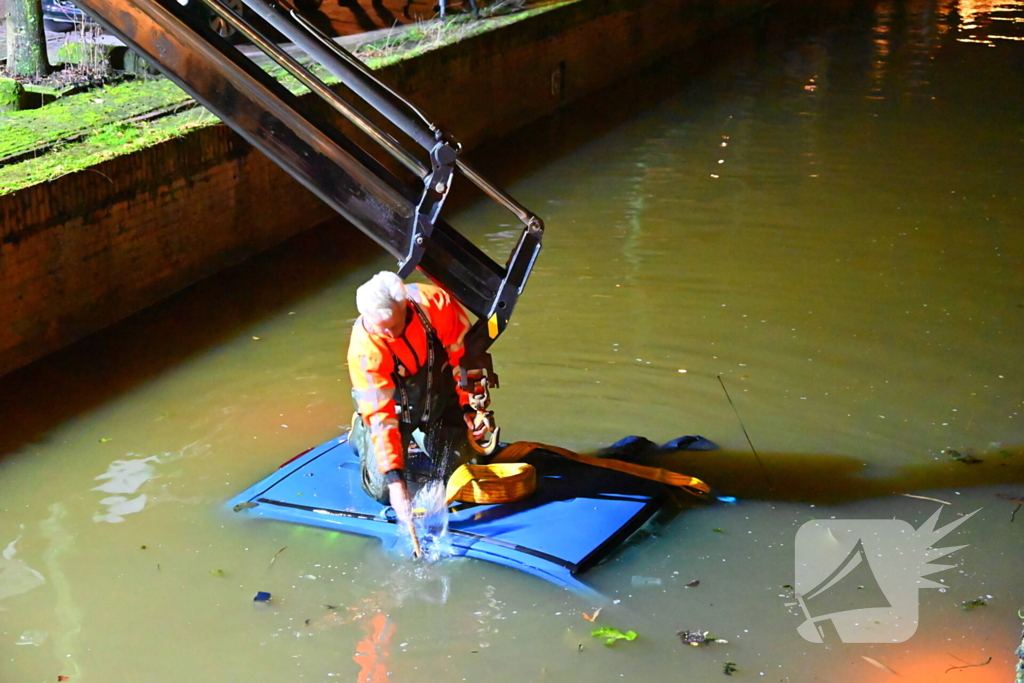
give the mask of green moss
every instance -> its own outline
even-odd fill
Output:
[[[0,195],[35,184],[52,180],[69,173],[85,170],[106,160],[134,152],[170,139],[181,136],[192,130],[217,123],[218,119],[203,108],[196,109],[163,118],[151,123],[129,124],[118,122],[98,128],[74,144],[59,145],[49,153],[0,169]]]
[[[93,130],[188,100],[189,96],[171,82],[162,80],[136,81],[97,89],[63,98],[43,108],[0,115],[0,128],[5,132],[0,141],[0,159],[18,154],[63,140],[76,137]]]
[[[21,106],[21,102],[23,95],[23,89],[20,83],[14,79],[0,78],[0,112],[17,111]]]
[[[130,153],[218,122],[214,116],[201,107],[149,121],[132,122],[128,120],[184,104],[192,98],[170,81],[161,79],[135,81],[99,88],[63,98],[40,109],[0,114],[0,159],[32,157],[0,166],[0,195],[88,168],[105,160]],[[445,22],[431,22],[406,29],[400,42],[393,41],[393,51],[379,57],[366,58],[366,48],[360,51],[369,67],[377,69],[537,15],[580,0],[566,0],[513,14],[477,20],[459,17]],[[300,93],[307,89],[277,66],[264,68],[293,92]],[[337,79],[318,69],[314,72],[326,83],[336,83]]]

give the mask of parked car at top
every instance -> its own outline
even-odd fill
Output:
[[[97,23],[70,0],[42,0],[44,26],[47,30],[57,32],[69,32],[76,29],[99,27]],[[223,38],[230,39],[235,37],[236,29],[217,15],[200,0],[174,0],[189,12],[207,22],[212,30]],[[237,13],[243,12],[242,0],[224,0],[224,4]]]
[[[92,18],[68,0],[42,0],[43,20],[45,30],[56,32],[69,32],[77,27],[90,26],[96,26]]]

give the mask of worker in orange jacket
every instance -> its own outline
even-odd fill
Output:
[[[481,427],[474,432],[473,419],[475,412],[469,405],[469,394],[459,387],[460,362],[464,353],[463,340],[471,325],[465,312],[444,288],[430,284],[404,284],[396,274],[384,270],[358,288],[356,298],[360,316],[353,325],[347,357],[356,413],[349,442],[360,457],[363,489],[374,499],[392,506],[402,523],[411,520],[409,482],[419,477],[448,477],[456,466],[473,456],[467,439],[484,435]],[[429,461],[409,462],[409,440],[415,440]]]

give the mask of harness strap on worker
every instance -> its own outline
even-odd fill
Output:
[[[456,500],[465,502],[486,503],[512,502],[525,497],[534,491],[536,483],[534,467],[519,461],[538,448],[580,463],[614,470],[677,487],[697,497],[706,498],[710,493],[710,487],[700,479],[659,468],[644,466],[613,459],[585,456],[560,447],[531,442],[519,441],[506,446],[488,465],[461,465],[449,480],[446,490],[447,505]]]

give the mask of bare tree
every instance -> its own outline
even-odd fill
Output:
[[[41,0],[7,0],[7,70],[10,76],[20,77],[45,76],[50,70],[47,54]]]

